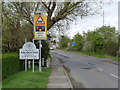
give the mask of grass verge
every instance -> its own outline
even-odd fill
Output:
[[[114,61],[120,61],[120,58],[109,56],[102,54],[93,53],[89,52],[85,52],[75,51],[70,50],[70,51],[65,50],[63,51],[70,52],[77,53],[85,55],[92,56],[100,58],[109,58],[113,60]]]
[[[37,66],[37,71],[36,69],[34,73],[31,71],[26,71],[28,72],[23,71],[13,75],[13,76],[8,77],[7,79],[3,80],[2,84],[2,88],[47,88],[48,80],[49,74],[50,76],[51,69],[49,68],[43,68],[41,73],[40,71],[39,73],[38,68]]]

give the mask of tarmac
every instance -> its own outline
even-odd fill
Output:
[[[47,88],[73,88],[73,87],[67,74],[63,66],[59,60],[54,56],[52,56],[51,69],[52,69],[51,74],[49,77],[49,82],[47,86],[49,87]]]

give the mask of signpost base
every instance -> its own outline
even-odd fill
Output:
[[[25,71],[27,71],[27,60],[25,60]]]
[[[33,61],[33,73],[34,71],[34,59]]]

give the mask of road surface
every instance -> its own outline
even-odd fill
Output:
[[[118,65],[112,64],[104,61],[108,60],[106,59],[102,59],[94,57],[92,57],[88,56],[75,53],[62,51],[63,50],[50,50],[51,54],[55,56],[62,62],[64,66],[70,70],[70,75],[73,79],[79,83],[80,83],[86,88],[118,88],[118,81],[120,78],[119,76],[118,78]]]

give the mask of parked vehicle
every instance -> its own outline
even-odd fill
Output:
[[[54,50],[54,47],[52,46],[48,47],[51,49],[49,50]]]

